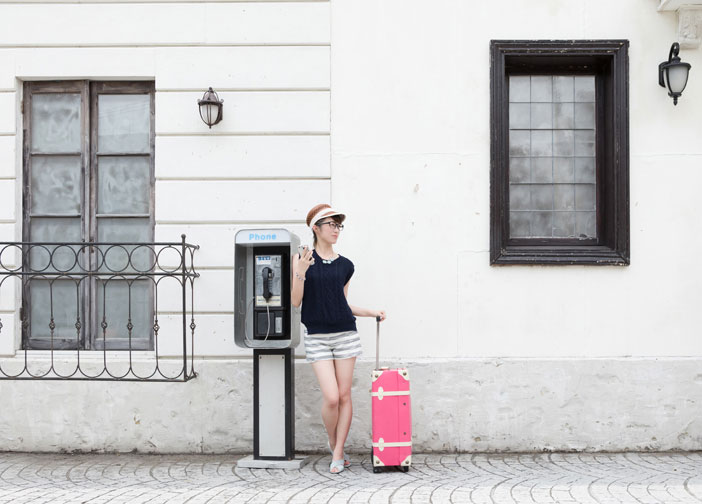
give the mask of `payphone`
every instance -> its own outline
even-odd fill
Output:
[[[299,245],[299,238],[285,229],[245,229],[237,232],[235,236],[234,278],[235,286],[235,342],[238,346],[253,349],[254,419],[254,443],[253,456],[239,459],[238,466],[250,468],[300,468],[308,459],[294,455],[294,350],[300,339],[300,309],[292,307],[290,296],[292,275],[291,260]]]
[[[299,343],[300,331],[300,312],[292,307],[290,302],[291,280],[291,256],[298,251],[299,238],[285,229],[248,229],[237,232],[235,236],[235,341],[237,345],[246,348],[293,348]]]

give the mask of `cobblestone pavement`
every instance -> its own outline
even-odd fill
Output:
[[[378,475],[373,473],[367,456],[352,456],[353,466],[339,475],[328,474],[329,456],[311,455],[309,464],[301,470],[240,469],[235,466],[238,456],[214,455],[166,455],[32,454],[0,453],[0,503],[190,503],[328,502],[413,503],[571,503],[619,503],[623,502],[660,503],[702,502],[702,453],[530,454],[510,454],[414,455],[412,468],[407,474],[393,469]]]

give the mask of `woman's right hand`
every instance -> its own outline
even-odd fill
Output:
[[[305,248],[298,261],[298,272],[304,276],[304,274],[313,263],[315,262],[313,256],[312,250],[308,248]]]

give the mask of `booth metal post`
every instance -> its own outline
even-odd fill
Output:
[[[253,349],[254,374],[253,378],[254,388],[253,414],[254,422],[254,460],[294,460],[294,348],[285,349]]]
[[[240,460],[237,465],[244,468],[262,468],[295,469],[300,468],[307,463],[307,457],[295,457],[294,365],[294,348],[283,349],[253,349],[253,376],[254,392],[253,396],[254,448],[253,455]]]
[[[300,310],[292,307],[290,298],[291,280],[291,258],[299,246],[299,238],[285,229],[247,229],[238,231],[235,236],[235,325],[234,329],[235,343],[240,347],[253,349],[253,421],[254,439],[253,454],[238,461],[237,466],[245,468],[258,468],[299,469],[307,463],[308,457],[295,457],[294,350],[300,340]]]

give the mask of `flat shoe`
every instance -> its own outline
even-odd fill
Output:
[[[333,460],[330,465],[330,473],[334,474],[338,474],[344,470],[344,461],[345,460],[341,459],[335,461]]]
[[[349,458],[345,452],[343,454],[344,463],[344,467],[346,468],[350,467],[351,463],[351,462]],[[329,441],[328,443],[328,447],[333,457],[333,451],[331,447]]]

